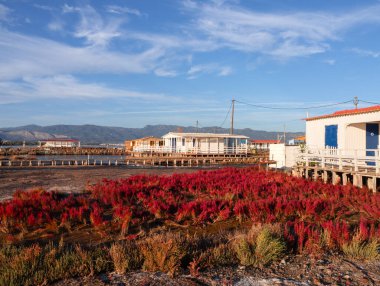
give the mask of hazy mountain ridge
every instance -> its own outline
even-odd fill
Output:
[[[173,125],[148,125],[142,128],[133,128],[113,127],[93,125],[56,125],[48,126],[29,125],[20,127],[6,128],[0,128],[0,136],[3,140],[20,141],[36,141],[45,139],[66,137],[79,139],[83,143],[121,143],[125,140],[133,139],[148,136],[154,136],[159,137],[171,131],[177,131],[180,129],[184,132],[197,132],[197,127],[188,127]],[[247,136],[253,139],[276,139],[278,134],[283,134],[283,132],[271,132],[259,130],[253,130],[249,128],[243,129],[235,129],[234,133]],[[211,127],[198,128],[198,132],[225,133],[229,133],[229,128]],[[289,132],[286,137],[289,139],[303,134],[302,132]]]

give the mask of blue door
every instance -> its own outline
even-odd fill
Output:
[[[338,129],[338,125],[327,125],[329,126],[325,126],[325,147],[332,147],[336,148],[338,147],[337,134]]]
[[[366,126],[366,149],[377,149],[379,144],[379,124],[377,123],[367,123]],[[375,151],[366,151],[366,156],[375,156]],[[367,162],[367,165],[374,166],[375,164],[375,162]]]

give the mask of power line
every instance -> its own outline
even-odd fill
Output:
[[[372,102],[363,100],[359,100],[359,102],[362,102],[370,104],[380,105],[380,103]]]
[[[228,117],[228,116],[231,111],[232,105],[232,101],[229,109],[221,125],[219,126],[222,128]]]
[[[248,103],[237,100],[236,101],[236,102],[254,107],[259,108],[271,109],[280,110],[304,110],[320,108],[335,106],[344,104],[348,103],[353,102],[352,100],[348,100],[348,101],[331,104],[321,105],[305,107],[273,107],[255,104]]]

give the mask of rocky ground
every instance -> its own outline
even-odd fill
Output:
[[[172,278],[163,273],[135,272],[129,273],[125,275],[118,275],[114,273],[105,274],[93,277],[88,277],[61,281],[54,284],[56,286],[62,286],[66,285],[73,286],[88,286],[92,285],[97,286],[110,285],[127,286],[148,285],[177,286],[181,285],[188,286],[213,285],[260,286],[285,285],[303,286],[314,285],[320,286],[321,285],[380,285],[380,260],[374,263],[354,262],[347,260],[340,256],[334,256],[330,255],[321,257],[317,259],[305,256],[290,256],[263,269],[239,267],[229,267],[201,272],[198,277],[193,277],[185,274]]]
[[[154,174],[158,175],[193,172],[199,170],[195,168],[128,168],[124,166],[92,166],[88,167],[57,167],[53,168],[49,167],[33,168],[0,168],[0,200],[7,199],[18,189],[26,190],[31,189],[42,188],[49,191],[78,192],[82,192],[88,184],[93,184],[105,178],[111,179],[126,178],[132,175],[141,174]]]

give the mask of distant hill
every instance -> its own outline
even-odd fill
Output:
[[[196,127],[188,127],[173,125],[148,125],[142,128],[133,128],[111,127],[92,125],[56,125],[48,126],[28,125],[19,127],[7,128],[0,128],[0,136],[3,140],[18,141],[36,141],[46,139],[67,137],[79,139],[83,144],[96,143],[121,143],[126,140],[150,136],[160,137],[171,131],[176,131],[180,129],[184,132],[197,132]],[[276,139],[278,134],[282,134],[282,132],[270,132],[247,128],[243,129],[235,129],[234,134],[245,135],[253,139]],[[198,129],[199,132],[224,133],[229,133],[229,129],[217,127],[204,127]],[[290,139],[304,134],[300,132],[289,132],[286,137]]]

